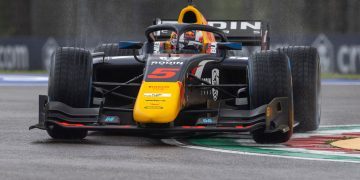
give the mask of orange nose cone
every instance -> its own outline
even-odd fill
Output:
[[[178,115],[180,111],[181,107],[181,83],[175,82],[143,82],[140,88],[135,104],[133,113],[133,117],[136,122],[143,123],[168,123],[174,121]]]

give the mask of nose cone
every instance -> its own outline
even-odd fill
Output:
[[[133,117],[136,122],[143,123],[168,123],[174,121],[178,115],[180,111],[181,107],[181,87],[180,83],[176,82],[143,82],[140,88],[135,104],[133,113]]]

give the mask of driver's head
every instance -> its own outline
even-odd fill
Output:
[[[197,52],[200,53],[204,51],[204,48],[202,31],[198,31],[194,30],[193,31],[189,31],[181,35],[179,39],[179,50],[192,50]],[[171,47],[175,49],[178,37],[178,36],[174,31],[171,35],[170,39]]]

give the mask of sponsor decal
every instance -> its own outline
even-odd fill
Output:
[[[224,31],[224,33],[236,35],[243,33],[246,33],[249,35],[253,34],[258,35],[262,34],[261,33],[261,29],[262,23],[261,21],[214,21],[208,20],[208,25],[218,28]],[[157,24],[160,24],[177,23],[177,21],[166,20],[162,20],[158,19]],[[165,35],[169,34],[169,31],[165,30],[161,30],[163,31],[158,31],[156,35],[158,36]],[[247,32],[251,33],[252,34],[248,34]]]
[[[183,65],[184,62],[180,61],[151,61],[150,65]],[[173,57],[176,58],[180,58],[178,57]]]
[[[212,123],[214,121],[210,118],[203,118],[202,121],[204,123]]]
[[[160,50],[161,42],[155,42],[154,45],[154,54],[159,54],[160,52]]]
[[[216,54],[217,52],[217,43],[211,43],[210,46],[210,53],[212,54]]]
[[[204,60],[200,62],[196,70],[195,75],[196,76],[199,78],[203,77],[202,76],[203,71],[205,66],[208,62],[212,62],[214,60]]]
[[[212,78],[202,78],[203,72],[203,71],[205,67],[208,62],[212,62],[214,60],[203,60],[205,61],[201,61],[198,66],[196,70],[195,75],[196,76],[199,78],[200,78],[205,81],[210,82],[208,83],[212,84]],[[202,90],[201,93],[201,95],[210,95],[212,94],[212,90]]]
[[[211,26],[216,27],[223,30],[235,30],[239,29],[244,30],[251,29],[256,30],[260,30],[261,28],[261,22],[259,21],[252,21],[254,22],[246,21],[210,21],[207,23]]]
[[[119,124],[120,122],[120,120],[118,116],[103,116],[101,122],[105,123],[114,124]]]
[[[106,117],[105,120],[107,122],[111,122],[116,118],[112,117]]]
[[[147,102],[165,102],[167,100],[157,100],[151,99],[153,100],[144,100]]]
[[[200,78],[203,80],[208,82],[213,85],[219,85],[220,83],[220,73],[219,69],[215,68],[213,70],[212,68],[211,74],[211,78]],[[201,91],[201,95],[212,95],[214,101],[217,101],[219,96],[219,91],[217,89],[213,88],[210,90],[203,90]]]
[[[261,21],[210,21],[212,20],[208,21],[208,25],[219,28],[220,29],[229,29],[234,30],[239,29],[244,30],[251,29],[256,30],[260,30],[261,28]],[[159,21],[158,24],[166,24],[177,23],[177,21]]]
[[[115,116],[107,116],[104,121],[107,122],[114,122],[116,118]]]
[[[166,98],[171,97],[171,94],[169,93],[144,93],[144,97],[165,97]]]
[[[148,109],[165,109],[161,106],[146,106],[143,108]]]
[[[180,57],[158,57],[162,60],[167,61],[171,61],[180,59]]]
[[[249,58],[250,57],[245,57],[231,56],[233,57],[229,57],[229,59],[242,60],[248,60]]]
[[[201,117],[203,118],[199,118],[196,123],[196,125],[213,125],[217,124],[217,119],[212,117]]]
[[[158,85],[154,86],[152,85],[147,87],[155,91],[162,91],[169,88],[169,86],[156,86]]]
[[[175,76],[176,74],[180,69],[178,68],[156,68],[153,72],[148,75],[147,78],[152,79],[169,79]]]
[[[212,70],[212,85],[219,85],[219,69],[216,68]],[[219,93],[217,89],[213,88],[212,89],[212,93],[214,102],[215,101],[217,101]]]

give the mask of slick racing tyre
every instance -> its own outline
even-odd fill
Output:
[[[102,44],[96,47],[94,50],[95,54],[97,52],[104,52],[105,54],[105,56],[132,56],[133,54],[133,50],[131,49],[120,49],[118,48],[118,44],[114,43],[109,43],[107,44]],[[137,50],[136,53],[137,54],[138,54]]]
[[[263,105],[268,104],[276,97],[288,97],[289,101],[288,108],[289,106],[289,113],[290,113],[287,126],[289,127],[287,132],[280,131],[276,131],[271,133],[266,133],[264,128],[255,130],[256,131],[251,132],[254,140],[258,143],[280,143],[285,142],[289,140],[293,132],[293,114],[292,89],[291,74],[289,62],[287,56],[279,51],[262,51],[254,54],[249,62],[249,78],[250,108],[253,109]]]
[[[56,50],[55,56],[52,60],[51,65],[49,80],[48,91],[49,101],[58,101],[75,108],[86,108],[90,107],[91,88],[92,78],[92,58],[90,52],[80,48],[64,47]],[[81,139],[85,138],[87,134],[87,130],[79,130],[65,129],[55,125],[49,124],[47,127],[47,131],[50,136],[55,139]]]
[[[302,132],[310,131],[318,129],[320,123],[321,111],[321,97],[320,64],[319,56],[316,48],[309,47],[303,46],[305,47],[288,47],[279,49],[288,56],[290,60],[293,82],[294,106],[294,118],[295,122],[299,122],[299,126],[295,127],[295,131]]]

